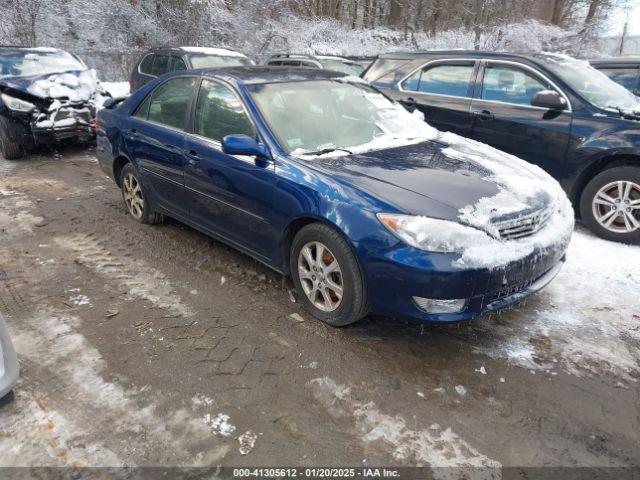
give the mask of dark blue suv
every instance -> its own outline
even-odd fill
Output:
[[[424,112],[427,121],[439,130],[451,131],[490,145],[540,166],[559,181],[580,214],[582,221],[596,234],[607,239],[636,244],[640,243],[640,104],[638,98],[585,62],[561,55],[549,54],[522,55],[471,51],[439,51],[435,52],[392,53],[380,56],[365,74],[365,79],[412,110],[416,108]]]

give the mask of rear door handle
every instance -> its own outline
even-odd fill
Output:
[[[136,129],[134,128],[130,130],[130,135],[133,139],[134,138],[138,136],[138,133]]]
[[[482,110],[484,111],[476,111],[472,112],[474,116],[478,118],[481,121],[487,121],[494,120],[495,118],[494,114],[487,110]]]

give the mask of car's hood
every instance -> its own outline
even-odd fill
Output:
[[[85,102],[90,100],[96,91],[97,85],[96,71],[92,69],[85,70],[75,70],[43,75],[23,76],[11,76],[0,79],[0,87],[23,93],[30,96],[45,100],[65,99],[74,102]]]
[[[512,204],[503,206],[497,205],[485,213],[497,220],[544,208],[552,201],[545,189],[529,191],[525,202],[519,192],[513,191],[515,186],[501,177],[506,175],[521,176],[525,184],[532,171],[520,168],[525,162],[509,155],[507,163],[503,160],[506,155],[490,147],[447,134],[436,140],[395,148],[337,157],[322,157],[312,163],[332,177],[340,178],[389,203],[405,213],[416,215],[436,216],[443,219],[460,220],[464,212],[488,200],[497,198]],[[538,180],[556,182],[536,167],[532,167],[538,170],[533,173]],[[496,172],[498,166],[503,170]]]

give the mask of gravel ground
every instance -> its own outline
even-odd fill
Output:
[[[413,325],[387,318],[369,317],[350,328],[332,329],[309,317],[295,300],[285,279],[247,257],[173,220],[157,226],[141,226],[127,216],[117,187],[101,173],[92,151],[68,148],[61,155],[41,154],[17,162],[0,161],[0,268],[9,278],[0,282],[0,311],[7,319],[23,369],[14,397],[0,406],[0,464],[4,466],[56,466],[365,465],[489,467],[510,466],[640,466],[640,426],[638,381],[640,377],[640,249],[602,241],[581,230],[576,230],[565,269],[549,287],[513,310],[451,326]]]

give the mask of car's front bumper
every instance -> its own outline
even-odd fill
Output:
[[[0,399],[9,393],[17,382],[19,375],[19,363],[4,319],[0,313]]]
[[[44,128],[32,127],[31,131],[36,145],[46,144],[52,141],[57,141],[69,139],[75,139],[88,141],[93,139],[95,136],[92,126],[80,124],[67,127],[52,127]]]
[[[372,312],[388,316],[430,322],[454,322],[472,319],[484,313],[500,310],[516,303],[546,286],[559,272],[564,262],[568,240],[541,251],[537,250],[523,258],[496,268],[465,269],[455,265],[457,255],[424,252],[405,245],[368,255],[364,263],[367,279],[369,302]],[[454,313],[436,313],[426,311],[417,304],[414,297],[442,300],[465,299],[464,307]]]

